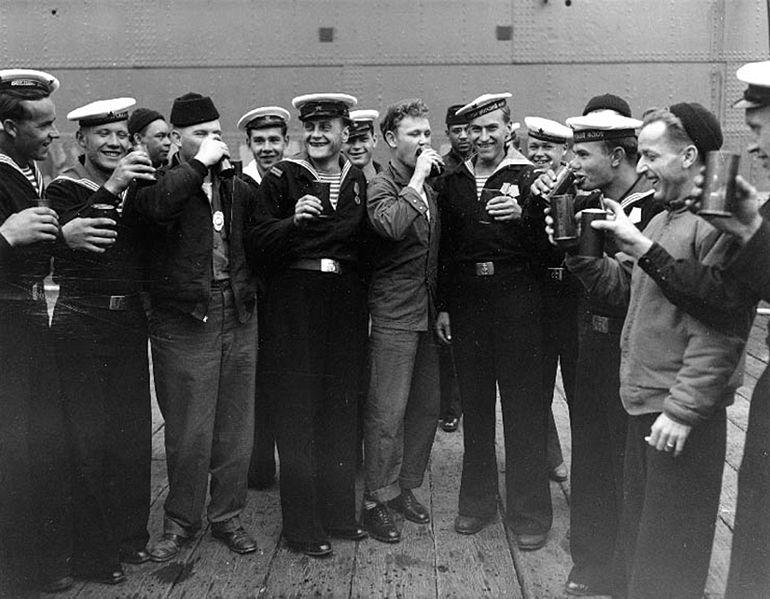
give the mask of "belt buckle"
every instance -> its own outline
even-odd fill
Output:
[[[549,275],[549,279],[555,281],[563,281],[565,268],[561,267],[548,267],[547,270]]]
[[[607,334],[609,331],[609,319],[610,318],[596,315],[592,315],[592,326],[593,330],[599,332]]]
[[[331,259],[326,259],[322,258],[320,262],[321,262],[321,271],[326,272],[339,274],[340,270],[339,261]]]
[[[483,262],[481,263],[476,263],[475,266],[476,276],[489,276],[494,275],[494,262]]]
[[[44,286],[42,282],[38,282],[31,286],[31,296],[33,301],[37,301],[44,297]]]
[[[126,302],[126,296],[116,296],[112,295],[114,296],[110,296],[109,306],[109,310],[114,311],[118,311],[125,310]]]

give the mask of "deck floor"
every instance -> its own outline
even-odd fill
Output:
[[[328,559],[313,559],[289,552],[281,541],[281,516],[278,490],[249,491],[247,508],[241,519],[258,540],[259,550],[253,554],[238,557],[212,538],[208,527],[182,550],[177,559],[169,563],[126,566],[128,581],[116,587],[79,583],[62,597],[95,598],[193,598],[352,597],[455,598],[496,597],[537,599],[563,597],[562,588],[571,564],[569,554],[569,483],[551,484],[555,521],[547,544],[540,552],[520,552],[500,521],[474,536],[462,536],[453,531],[453,520],[456,514],[462,453],[462,429],[452,435],[438,430],[426,479],[416,494],[431,510],[432,522],[428,527],[401,521],[403,541],[392,546],[369,539],[361,542],[334,541],[334,555]],[[742,454],[751,390],[769,360],[764,339],[768,316],[758,316],[748,348],[745,383],[728,412],[728,445],[721,502],[706,594],[707,598],[722,598],[726,579],[736,498],[737,472]],[[163,501],[167,492],[162,418],[154,405],[152,507],[149,528],[153,536],[161,530]],[[570,434],[567,408],[559,379],[554,400],[554,412],[566,460],[569,465]],[[504,456],[502,451],[501,418],[498,411],[498,451],[501,488],[504,483]]]

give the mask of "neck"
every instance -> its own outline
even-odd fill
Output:
[[[338,173],[342,171],[339,162],[339,152],[333,156],[329,158],[320,160],[315,159],[308,156],[308,160],[316,171],[329,174]]]
[[[0,152],[8,156],[21,168],[31,167],[34,161],[28,157],[21,155],[16,149],[7,136],[0,133]]]
[[[84,164],[84,169],[89,179],[90,179],[95,183],[102,185],[108,180],[112,173],[104,170],[91,163],[86,157]]]
[[[617,201],[621,200],[623,195],[632,187],[638,176],[634,168],[630,164],[624,163],[619,169],[619,171],[609,184],[601,189],[604,196]]]
[[[409,165],[404,162],[398,158],[392,153],[391,156],[391,162],[396,166],[397,170],[405,172],[409,177],[414,173],[415,167],[414,165]]]
[[[505,158],[505,154],[500,154],[491,160],[486,160],[480,157],[478,159],[475,165],[475,171],[477,175],[483,176],[487,176],[491,175],[503,160]]]

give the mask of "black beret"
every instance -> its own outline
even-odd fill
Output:
[[[456,104],[448,107],[446,115],[445,123],[447,126],[460,125],[464,125],[469,123],[469,120],[466,115],[461,115],[457,117],[456,112],[466,104]]]
[[[129,134],[139,133],[151,123],[157,120],[165,120],[165,118],[157,111],[147,108],[140,107],[133,111],[128,120],[127,126]]]
[[[608,93],[591,98],[584,108],[583,116],[597,110],[613,110],[626,117],[631,118],[631,110],[629,104],[623,99],[615,95]]]
[[[698,103],[679,103],[669,107],[669,111],[680,119],[688,135],[698,150],[701,158],[705,159],[706,152],[719,150],[724,142],[720,124],[715,115]]]
[[[218,119],[220,115],[216,109],[210,97],[195,93],[190,92],[174,100],[170,118],[171,123],[175,126],[184,127],[212,121]]]

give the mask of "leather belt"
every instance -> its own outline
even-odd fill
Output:
[[[610,317],[587,313],[586,316],[586,320],[593,331],[605,334],[618,334],[622,331],[624,320],[619,318]]]
[[[104,295],[82,296],[66,296],[60,299],[67,301],[73,301],[79,306],[110,310],[111,311],[127,311],[132,303],[140,306],[139,296],[135,294],[131,295]]]
[[[552,281],[563,281],[565,276],[566,269],[563,267],[549,267],[547,269],[548,275],[548,279]]]
[[[481,277],[493,276],[505,272],[511,273],[528,271],[529,264],[518,264],[507,261],[488,261],[482,262],[468,263],[463,265],[463,270],[474,276]]]
[[[301,259],[293,262],[288,265],[289,269],[307,270],[323,272],[337,274],[341,274],[343,269],[340,261],[333,259],[322,258],[318,259]]]

